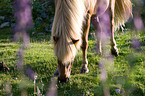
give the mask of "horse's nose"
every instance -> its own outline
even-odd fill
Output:
[[[58,78],[58,82],[61,83],[65,83],[69,81],[69,78],[67,78],[61,79],[59,76]]]

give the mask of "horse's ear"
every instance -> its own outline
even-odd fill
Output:
[[[77,40],[72,39],[73,44],[77,45],[76,44],[78,43],[79,39]]]
[[[54,39],[55,43],[59,40],[59,37],[55,36],[53,36],[53,41]]]

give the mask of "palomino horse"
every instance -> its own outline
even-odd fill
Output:
[[[89,71],[87,67],[88,63],[87,58],[88,38],[88,36],[90,25],[90,21],[94,26],[97,31],[97,27],[96,24],[100,22],[99,21],[98,17],[102,15],[108,9],[110,10],[110,14],[111,34],[110,32],[111,50],[112,54],[117,55],[118,55],[118,50],[116,46],[116,43],[114,39],[114,30],[120,26],[124,25],[124,24],[128,19],[132,13],[132,4],[130,0],[55,0],[55,15],[53,23],[52,32],[52,38],[54,45],[54,51],[58,61],[58,67],[54,75],[58,75],[58,79],[62,82],[67,82],[70,76],[71,68],[71,64],[74,60],[77,51],[80,47],[82,48],[83,56],[81,72],[79,73],[88,73]],[[98,37],[99,49],[100,53],[102,52],[101,49],[101,40],[99,35]]]

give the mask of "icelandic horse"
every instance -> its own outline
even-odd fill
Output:
[[[92,23],[97,31],[98,28],[97,23],[99,23],[98,17],[102,15],[108,8],[110,12],[110,27],[111,31],[110,35],[111,49],[112,54],[117,55],[119,54],[114,37],[114,30],[120,26],[124,25],[124,24],[129,18],[131,14],[132,16],[132,4],[130,0],[55,0],[55,14],[52,29],[52,35],[51,37],[54,44],[54,52],[57,58],[58,64],[57,70],[55,71],[54,75],[58,75],[58,78],[60,82],[66,82],[69,80],[71,69],[71,65],[74,60],[77,50],[81,47],[83,55],[82,66],[80,74],[81,73],[87,73],[90,71],[87,67],[88,63],[87,58],[88,38],[90,23]],[[97,41],[99,44],[99,50],[101,54],[101,48],[101,40],[100,36],[97,36]]]

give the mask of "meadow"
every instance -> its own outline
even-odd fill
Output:
[[[92,30],[89,36],[88,60],[89,64],[88,66],[90,71],[86,74],[79,74],[81,67],[82,54],[81,50],[79,50],[74,61],[72,68],[71,76],[69,82],[65,83],[61,83],[57,82],[57,78],[53,78],[53,74],[57,67],[57,60],[53,52],[53,45],[50,39],[50,33],[36,34],[30,35],[30,44],[25,50],[22,57],[23,61],[23,68],[19,69],[17,65],[19,57],[18,55],[18,51],[21,47],[21,42],[14,42],[12,39],[11,28],[5,28],[0,30],[0,62],[5,62],[10,69],[10,70],[4,72],[0,72],[0,96],[41,96],[52,93],[58,96],[104,96],[104,89],[106,86],[109,90],[111,96],[123,96],[121,95],[130,96],[144,96],[145,94],[145,35],[145,31],[136,31],[132,29],[127,29],[123,32],[119,31],[120,32],[115,32],[115,37],[118,47],[119,52],[119,56],[115,57],[114,56],[106,57],[102,55],[97,54],[95,49],[96,43],[96,39]],[[107,72],[107,78],[105,82],[101,82],[101,72],[99,64],[103,61],[106,65],[105,69]],[[110,53],[110,47],[108,42],[107,45],[107,52]]]

